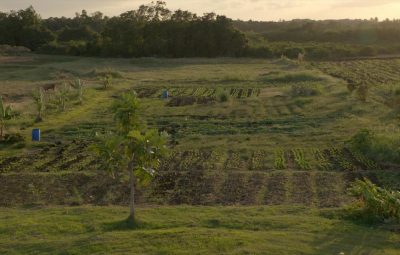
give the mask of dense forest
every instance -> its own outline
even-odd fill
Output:
[[[0,45],[24,46],[39,53],[90,56],[136,57],[219,57],[223,56],[234,57],[257,57],[270,58],[284,56],[295,59],[301,53],[305,53],[307,59],[338,59],[400,53],[400,20],[392,20],[378,21],[378,19],[362,20],[330,20],[324,21],[302,20],[282,21],[278,22],[234,21],[226,17],[210,13],[199,16],[188,11],[178,10],[170,11],[162,0],[148,5],[141,5],[138,9],[126,12],[114,17],[108,17],[100,12],[89,14],[84,10],[73,18],[57,17],[42,19],[33,7],[8,13],[0,12]]]

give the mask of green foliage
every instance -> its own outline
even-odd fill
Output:
[[[105,137],[105,143],[100,143],[95,149],[100,157],[100,159],[113,173],[118,171],[118,176],[124,172],[129,173],[131,191],[130,196],[130,209],[129,222],[135,223],[134,203],[135,185],[137,179],[139,183],[147,184],[153,178],[160,163],[160,159],[165,155],[167,151],[166,147],[167,137],[167,133],[160,133],[156,130],[146,129],[140,119],[139,114],[139,103],[135,92],[124,93],[121,98],[114,103],[112,109],[114,113],[114,118],[118,133]]]
[[[217,94],[217,98],[219,102],[225,102],[229,101],[230,95],[226,90],[222,90]]]
[[[348,145],[351,150],[361,154],[368,159],[380,164],[390,163],[394,163],[396,164],[400,163],[400,137],[389,137],[381,135],[377,135],[372,132],[368,130],[361,130],[356,134],[348,141]]]
[[[284,150],[278,149],[280,150],[275,150],[274,154],[275,156],[274,164],[275,168],[280,170],[288,168],[287,167],[287,166],[285,154]]]
[[[311,168],[311,166],[307,159],[306,159],[304,154],[304,150],[300,149],[293,149],[292,151],[294,158],[294,160],[298,167],[303,170],[310,170]]]
[[[132,129],[136,130],[140,130],[144,127],[144,123],[140,117],[140,105],[139,101],[135,92],[131,92],[129,93],[124,93],[119,100],[115,101],[112,106],[112,110],[114,114],[114,119],[116,123],[118,132],[122,135],[127,135]]]
[[[396,191],[391,191],[381,188],[374,184],[368,179],[358,180],[351,186],[350,190],[352,195],[358,199],[355,206],[361,208],[363,212],[367,218],[374,218],[381,221],[386,220],[395,220],[400,222],[400,192]]]
[[[310,72],[284,72],[282,73],[281,73],[269,75],[263,78],[264,83],[265,82],[278,83],[290,83],[309,82],[314,82],[323,81],[324,79],[325,78],[319,76],[314,73]]]

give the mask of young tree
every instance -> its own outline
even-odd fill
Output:
[[[95,150],[100,157],[104,166],[114,175],[120,175],[124,173],[129,175],[130,195],[129,203],[130,205],[130,213],[128,219],[130,223],[135,223],[135,186],[137,182],[148,183],[155,174],[156,170],[160,163],[160,159],[167,153],[166,143],[168,134],[164,133],[159,134],[157,130],[151,129],[147,129],[143,124],[139,116],[139,102],[135,93],[128,93],[122,95],[121,99],[117,100],[112,107],[114,114],[114,118],[116,125],[116,131],[110,135],[104,137],[102,142],[95,146]]]
[[[34,100],[35,106],[36,104],[37,113],[36,122],[38,122],[42,121],[42,117],[43,113],[45,110],[45,100],[43,88],[39,88],[38,90],[33,92],[32,96]]]
[[[3,138],[4,133],[4,129],[6,125],[6,120],[8,120],[12,118],[12,111],[10,106],[5,107],[2,97],[0,95],[0,140],[4,139]]]

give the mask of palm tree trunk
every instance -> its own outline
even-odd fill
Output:
[[[135,178],[133,170],[133,165],[132,161],[129,165],[130,181],[130,199],[129,203],[130,207],[130,214],[128,220],[133,223],[135,220],[135,203],[134,199],[135,195]]]

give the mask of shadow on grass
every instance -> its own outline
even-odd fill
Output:
[[[118,231],[128,231],[135,230],[148,229],[149,227],[149,225],[139,220],[136,220],[132,221],[132,220],[127,218],[127,219],[122,220],[113,222],[110,222],[102,224],[102,226],[103,230],[107,232]]]

